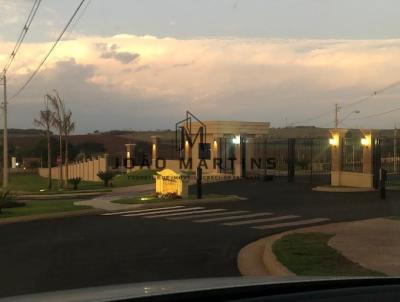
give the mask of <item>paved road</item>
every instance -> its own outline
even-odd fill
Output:
[[[236,256],[241,247],[261,237],[292,228],[341,221],[347,221],[375,217],[400,215],[400,192],[388,192],[388,201],[380,201],[376,193],[332,193],[312,192],[309,185],[272,182],[268,183],[256,181],[233,181],[231,182],[207,184],[204,189],[205,193],[235,194],[248,197],[246,201],[207,203],[195,203],[184,207],[170,206],[166,209],[154,208],[148,211],[132,210],[128,213],[113,213],[113,215],[98,215],[32,222],[1,226],[0,233],[1,242],[0,249],[1,268],[0,281],[0,296],[5,296],[36,292],[111,284],[172,279],[235,276],[239,274],[236,267]]]

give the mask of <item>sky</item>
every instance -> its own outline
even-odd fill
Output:
[[[400,110],[386,115],[366,118],[371,115],[399,108],[400,84],[354,106],[349,106],[354,102],[400,80],[400,2],[394,0],[159,0],[91,0],[83,9],[41,71],[24,91],[9,103],[9,127],[30,129],[44,102],[44,95],[57,89],[68,107],[72,110],[78,133],[116,129],[173,129],[176,121],[182,120],[187,109],[203,120],[270,121],[273,127],[300,125],[332,126],[334,103],[340,103],[342,127],[379,128],[393,128],[399,122]],[[80,1],[43,0],[38,13],[18,54],[8,73],[8,92],[11,97],[23,84],[44,56]],[[5,64],[33,4],[33,0],[0,0],[0,67]]]

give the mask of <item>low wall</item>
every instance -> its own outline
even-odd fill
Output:
[[[354,172],[336,171],[332,171],[331,174],[331,182],[332,186],[345,186],[350,187],[369,188],[373,188],[373,174],[361,173]]]
[[[103,157],[99,157],[94,159],[78,162],[73,162],[68,164],[68,175],[69,179],[79,177],[86,181],[101,181],[97,175],[98,172],[103,171],[108,171],[107,159],[107,155]],[[51,167],[51,175],[53,179],[60,179],[60,171],[59,167]],[[48,168],[39,168],[39,175],[43,177],[48,177]],[[64,164],[63,169],[63,178],[66,179],[66,167]]]

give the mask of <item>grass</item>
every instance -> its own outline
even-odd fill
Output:
[[[72,204],[78,200],[38,200],[34,201],[30,201],[26,202],[26,207],[10,208],[2,209],[2,213],[0,215],[0,222],[2,218],[4,218],[35,215],[42,214],[63,212],[80,210],[91,209],[91,207],[87,206],[76,206]]]
[[[36,174],[19,174],[10,176],[9,185],[12,191],[35,192],[40,192],[40,190],[47,188],[48,182],[47,178],[42,177]],[[104,190],[103,182],[98,182],[82,181],[78,186],[78,190],[64,189],[62,192],[58,190],[58,180],[53,180],[53,190],[44,192],[44,194],[53,193],[64,193],[70,191],[78,192],[84,190]]]
[[[112,203],[125,204],[139,204],[156,202],[173,201],[185,201],[196,200],[196,196],[195,195],[191,195],[186,199],[165,199],[157,198],[156,196],[152,195],[146,195],[142,196],[139,196],[132,198],[119,199],[111,201]],[[206,194],[208,195],[203,195],[203,199],[210,198],[216,198],[216,199],[229,197],[226,195]]]
[[[273,244],[272,249],[280,262],[297,275],[306,276],[386,276],[382,273],[367,269],[347,259],[336,250],[328,245],[328,241],[335,235],[320,233],[295,233],[284,236]]]
[[[10,190],[13,191],[26,192],[40,194],[50,194],[69,193],[85,191],[86,192],[95,192],[110,191],[112,188],[106,188],[101,181],[96,182],[92,181],[81,181],[78,186],[78,190],[73,190],[70,184],[70,188],[66,188],[60,191],[58,185],[58,180],[53,180],[53,188],[49,191],[39,192],[42,190],[47,188],[47,179],[36,174],[17,174],[15,175],[11,175],[9,180]],[[144,184],[154,183],[153,175],[156,174],[154,170],[142,169],[129,174],[117,175],[111,182],[114,187],[123,187]]]
[[[117,175],[114,179],[110,180],[114,187],[124,187],[137,185],[146,184],[150,184],[155,182],[153,176],[156,172],[155,170],[143,169],[141,169],[128,174]]]

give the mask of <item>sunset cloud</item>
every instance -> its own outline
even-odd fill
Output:
[[[238,119],[267,120],[280,125],[285,118],[297,120],[330,108],[335,102],[346,103],[354,100],[399,79],[400,69],[400,40],[323,40],[247,39],[233,38],[217,39],[203,38],[191,39],[159,38],[152,36],[117,35],[112,37],[80,36],[73,40],[62,42],[44,68],[41,74],[21,96],[25,104],[37,104],[45,93],[54,88],[60,89],[68,99],[80,100],[75,106],[104,106],[99,95],[112,96],[116,115],[124,113],[124,106],[141,106],[141,112],[132,112],[132,128],[136,123],[135,115],[151,116],[151,106],[164,106],[163,113],[171,115],[171,120],[158,121],[152,128],[167,128],[173,124],[175,116],[189,108],[207,119],[218,119],[234,115]],[[9,76],[15,80],[10,83],[10,91],[15,90],[35,67],[49,47],[50,43],[33,43],[25,45]],[[394,90],[385,101],[383,105],[369,107],[373,111],[394,104]],[[3,40],[0,44],[1,50],[8,50],[12,44]],[[76,89],[66,90],[70,86],[82,86],[78,93]],[[0,53],[0,63],[4,62],[6,53]],[[92,128],[101,128],[100,124]],[[110,123],[107,127],[115,128]]]

